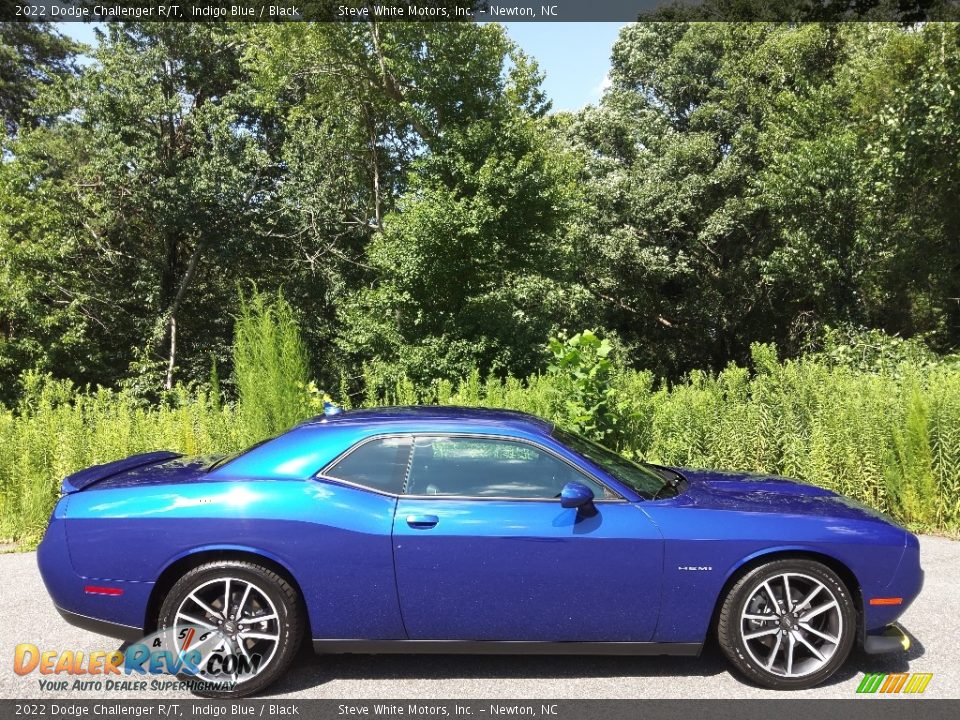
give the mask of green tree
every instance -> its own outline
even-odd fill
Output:
[[[956,348],[960,338],[960,179],[960,27],[955,23],[929,24],[911,32],[888,33],[888,40],[864,66],[856,101],[864,118],[861,134],[864,206],[869,219],[862,232],[876,255],[863,296],[869,304],[868,325],[909,336],[921,332],[941,351]]]
[[[7,136],[14,136],[21,125],[32,127],[46,117],[43,111],[34,104],[41,88],[51,85],[59,78],[71,75],[76,72],[75,57],[82,48],[79,44],[67,38],[44,23],[0,22],[0,118]]]
[[[68,377],[79,384],[129,384],[140,395],[157,395],[180,380],[208,383],[212,356],[232,397],[230,351],[237,282],[252,278],[268,294],[283,288],[317,365],[310,370],[323,386],[356,392],[363,372],[383,388],[407,382],[414,396],[438,378],[452,380],[478,368],[483,376],[525,375],[542,369],[541,340],[567,327],[597,327],[628,362],[676,380],[692,368],[716,369],[748,359],[753,341],[776,342],[788,358],[829,338],[828,328],[878,328],[949,352],[960,340],[960,169],[958,158],[960,42],[956,25],[696,23],[644,23],[625,27],[613,50],[610,88],[596,108],[550,115],[537,68],[496,24],[365,23],[229,25],[113,23],[80,71],[71,66],[74,47],[44,27],[0,27],[0,95],[7,131],[0,171],[0,399],[14,401],[20,374],[30,367]],[[749,8],[756,3],[719,0],[706,10]]]
[[[79,78],[65,80],[40,98],[58,113],[56,123],[21,134],[13,148],[14,160],[2,168],[3,273],[10,282],[2,305],[8,324],[15,327],[2,354],[21,366],[66,367],[80,381],[110,384],[129,374],[146,392],[170,388],[185,363],[188,377],[205,376],[211,346],[224,356],[230,344],[229,315],[220,308],[230,307],[236,273],[256,275],[270,255],[272,239],[257,231],[268,208],[270,172],[245,92],[239,61],[237,28],[205,24],[111,24],[93,55],[94,62]]]
[[[242,55],[261,114],[270,119],[268,148],[273,162],[284,170],[274,186],[276,213],[271,216],[269,233],[284,242],[284,291],[310,314],[311,321],[304,329],[308,343],[329,356],[338,325],[338,308],[371,274],[364,255],[371,238],[382,226],[384,216],[395,208],[412,158],[423,151],[422,141],[414,128],[414,115],[407,102],[408,86],[401,89],[393,73],[404,53],[415,54],[419,49],[410,34],[398,27],[383,30],[372,24],[356,23],[314,24],[287,23],[255,26]],[[320,377],[324,368],[315,368]]]
[[[730,361],[746,361],[752,340],[774,341],[793,355],[825,326],[868,325],[903,334],[934,333],[944,350],[957,344],[957,283],[956,228],[956,153],[949,152],[957,111],[956,27],[934,24],[915,30],[890,25],[649,23],[626,27],[614,48],[610,88],[598,107],[580,112],[572,126],[571,144],[583,157],[583,184],[590,199],[577,227],[580,279],[606,310],[601,323],[629,345],[635,362],[671,376],[693,367],[721,368]]]
[[[574,198],[570,160],[543,118],[547,108],[539,88],[540,77],[535,65],[512,44],[500,27],[462,24],[440,30],[433,26],[423,28],[424,55],[435,60],[429,64],[399,64],[412,87],[427,89],[410,103],[411,126],[424,146],[411,163],[395,210],[385,216],[382,230],[373,237],[365,259],[375,272],[371,286],[358,292],[343,313],[344,329],[341,345],[351,358],[375,361],[387,372],[407,373],[421,383],[436,377],[456,377],[478,363],[484,372],[529,372],[539,363],[538,340],[551,332],[578,302],[577,291],[563,286],[568,260],[562,242]]]

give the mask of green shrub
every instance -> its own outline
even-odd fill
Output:
[[[552,357],[547,369],[547,376],[555,382],[559,393],[558,402],[564,409],[563,420],[565,426],[587,437],[614,446],[618,445],[617,428],[617,418],[613,410],[613,398],[615,391],[612,385],[613,363],[611,358],[612,346],[607,339],[601,340],[593,331],[587,330],[569,337],[562,335],[558,338],[550,338],[548,346]]]

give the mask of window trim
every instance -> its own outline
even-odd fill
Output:
[[[416,438],[461,438],[505,441],[529,445],[564,463],[602,487],[614,497],[607,498],[595,498],[594,503],[623,503],[630,502],[622,494],[591,472],[562,456],[552,449],[536,441],[521,437],[484,433],[404,432],[372,435],[359,441],[329,462],[314,475],[312,479],[320,479],[368,491],[379,495],[401,499],[434,500],[506,501],[521,502],[558,502],[558,498],[521,498],[506,496],[416,495],[404,493],[392,493],[329,475],[328,471],[351,454],[370,442],[394,438],[411,438],[411,443],[403,485],[404,490],[409,480],[415,448]]]

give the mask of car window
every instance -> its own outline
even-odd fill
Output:
[[[548,452],[526,443],[499,439],[460,437],[416,437],[406,493],[410,495],[540,499],[551,499],[557,497],[566,483],[574,481],[588,485],[597,498],[614,497],[605,487],[567,463]]]
[[[558,429],[554,429],[553,436],[568,448],[594,462],[615,478],[637,491],[640,496],[649,499],[654,499],[676,495],[678,491],[674,481],[665,479],[664,475],[653,469],[639,465],[596,443],[581,436]]]
[[[406,474],[412,438],[406,437],[377,439],[367,442],[356,448],[326,470],[323,475],[388,493],[401,494]]]

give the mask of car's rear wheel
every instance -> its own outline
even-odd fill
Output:
[[[833,570],[813,560],[794,558],[773,561],[751,570],[735,583],[725,598],[718,621],[718,637],[721,648],[738,671],[758,684],[775,689],[801,689],[816,686],[828,678],[843,664],[850,652],[856,636],[857,611],[849,590]]]
[[[259,691],[271,684],[287,669],[296,653],[302,636],[302,619],[296,591],[284,578],[266,567],[239,560],[222,560],[201,565],[189,571],[171,588],[160,609],[158,627],[178,657],[182,657],[190,664],[190,671],[178,674],[179,679],[191,682],[195,694],[207,697],[240,697]]]

